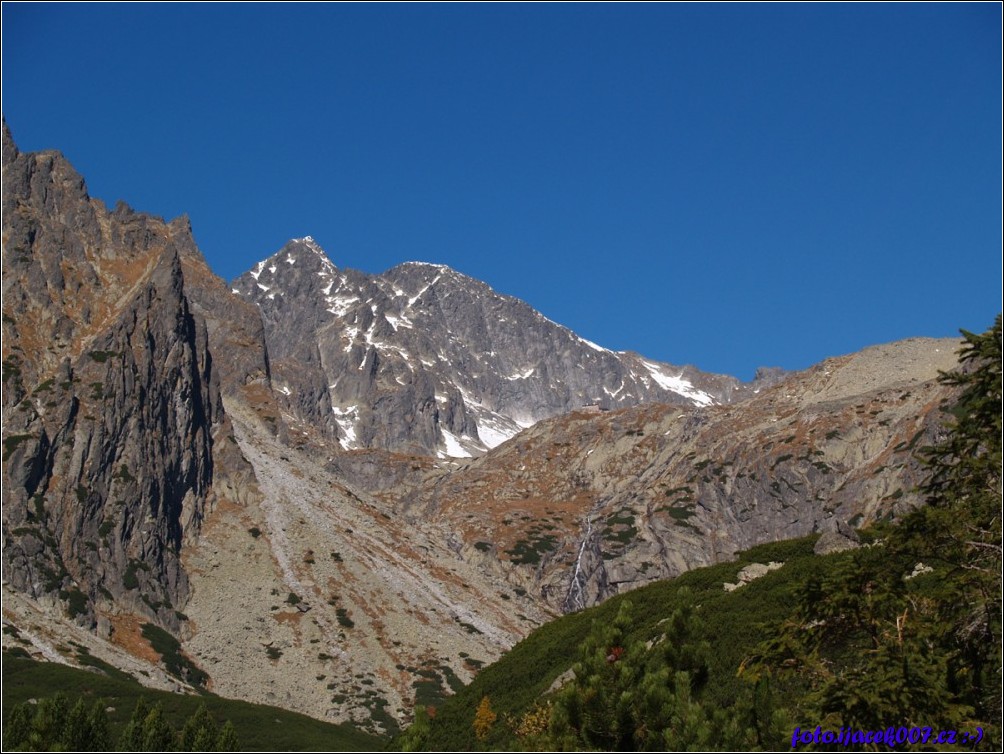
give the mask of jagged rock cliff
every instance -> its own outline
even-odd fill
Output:
[[[185,602],[189,584],[178,555],[184,543],[198,529],[212,488],[214,440],[224,426],[219,386],[204,321],[194,315],[185,294],[180,250],[193,245],[186,225],[170,225],[120,204],[112,212],[88,194],[83,180],[58,152],[20,154],[3,124],[3,445],[3,558],[5,579],[15,588],[42,600],[62,599],[81,621],[95,622],[99,613],[125,606],[169,626],[178,623],[173,607]]]

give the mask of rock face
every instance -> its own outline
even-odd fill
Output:
[[[173,609],[187,598],[188,582],[179,560],[180,549],[203,517],[213,478],[212,445],[222,425],[220,392],[204,322],[194,315],[185,296],[180,249],[193,244],[186,228],[169,225],[120,205],[112,211],[88,196],[83,180],[58,153],[20,154],[3,124],[3,294],[4,463],[3,468],[4,574],[13,587],[37,598],[62,599],[82,621],[95,621],[95,604],[126,605],[169,627],[178,623]]]
[[[936,439],[942,420],[940,406],[951,394],[937,379],[939,370],[953,369],[958,341],[914,339],[827,361],[735,405],[684,408],[655,403],[597,415],[577,411],[539,424],[479,459],[468,461],[454,472],[430,479],[409,495],[408,511],[416,519],[442,519],[459,531],[466,556],[496,562],[507,578],[559,610],[572,610],[592,605],[614,594],[697,567],[731,559],[735,553],[761,543],[828,531],[852,544],[853,528],[897,515],[921,502],[914,490],[924,474],[911,451]]]
[[[259,394],[262,388],[270,387],[270,375],[269,355],[266,347],[263,324],[257,307],[233,295],[223,280],[212,273],[194,242],[188,217],[181,217],[169,224],[179,254],[184,282],[184,293],[194,317],[205,324],[211,353],[216,362],[221,391],[226,395],[240,395]]]
[[[651,361],[631,353],[615,353],[581,338],[517,300],[442,265],[407,262],[377,276],[335,267],[312,238],[296,239],[232,283],[235,292],[261,307],[269,350],[285,407],[297,418],[334,434],[345,449],[378,448],[402,452],[458,457],[480,454],[542,419],[590,404],[609,409],[654,401],[691,406],[727,403],[779,378],[775,372],[764,372],[765,382],[745,386],[736,379]]]

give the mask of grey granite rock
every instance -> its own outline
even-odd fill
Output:
[[[818,555],[824,555],[856,548],[861,546],[858,541],[837,531],[827,531],[821,534],[814,547],[814,553]]]
[[[310,425],[331,429],[345,448],[378,448],[422,454],[477,455],[539,420],[591,404],[606,410],[654,401],[691,405],[726,403],[751,394],[753,388],[733,378],[650,361],[634,353],[613,352],[582,339],[515,298],[499,294],[485,284],[441,265],[405,262],[377,276],[335,267],[311,237],[290,241],[283,249],[234,281],[233,289],[260,307],[276,379],[287,410]],[[776,372],[764,373],[771,382],[780,378]]]
[[[115,601],[170,627],[178,622],[173,607],[184,602],[189,584],[179,556],[183,541],[199,526],[211,485],[213,436],[223,421],[218,378],[209,352],[206,321],[194,315],[185,294],[181,253],[191,242],[190,234],[120,204],[112,212],[88,195],[83,180],[59,153],[21,154],[3,124],[3,202],[4,266],[3,355],[4,371],[3,560],[5,577],[13,587],[36,597],[60,597],[81,622],[95,622],[94,603]]]

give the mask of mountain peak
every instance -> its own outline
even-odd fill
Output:
[[[344,449],[377,448],[428,455],[461,457],[483,453],[541,419],[592,404],[615,409],[653,401],[699,407],[728,402],[738,396],[739,381],[611,351],[550,320],[522,301],[496,292],[489,285],[440,264],[409,260],[377,275],[334,267],[310,236],[294,240],[234,282],[234,291],[260,306],[277,375],[291,393],[284,393],[289,412],[311,426],[329,426]]]
[[[250,270],[233,281],[234,290],[239,290],[241,281],[250,276],[260,290],[274,290],[274,284],[282,280],[286,285],[294,283],[289,273],[293,273],[293,278],[301,277],[305,274],[329,277],[337,273],[337,268],[320,246],[309,235],[301,238],[293,238],[288,241],[275,253],[259,262]]]
[[[315,253],[326,257],[326,255],[322,248],[318,245],[312,236],[308,235],[301,238],[292,238],[286,245],[295,244],[303,245]]]
[[[326,262],[333,265],[330,259],[322,247],[316,242],[312,236],[308,235],[303,237],[290,239],[277,253],[268,259],[270,260],[283,254],[289,254],[305,249]]]

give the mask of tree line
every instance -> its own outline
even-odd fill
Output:
[[[81,698],[71,707],[65,694],[58,692],[35,703],[23,702],[12,709],[4,726],[2,739],[4,751],[136,751],[141,752],[170,751],[239,751],[240,745],[235,728],[229,720],[220,727],[203,702],[178,731],[166,718],[160,704],[151,706],[143,696],[139,698],[130,720],[117,738],[113,737],[105,703],[99,698],[88,707]]]

